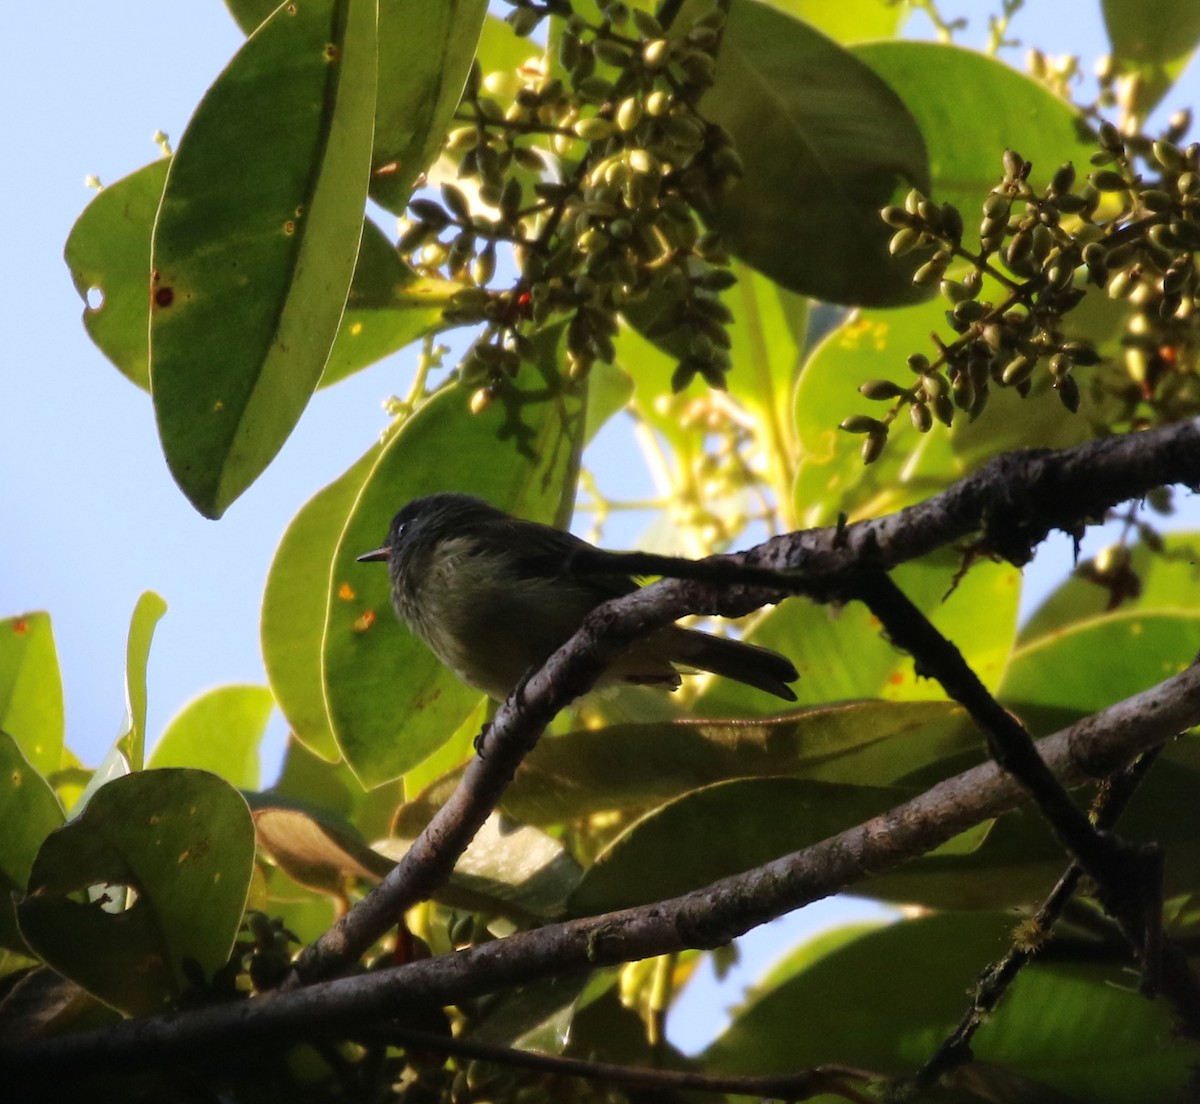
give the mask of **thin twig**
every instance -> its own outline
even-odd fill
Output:
[[[644,1068],[538,1053],[455,1038],[402,1027],[374,1029],[362,1037],[430,1052],[539,1071],[555,1075],[641,1088],[704,1091],[800,1102],[820,1094],[833,1093],[857,1104],[871,1104],[870,1100],[853,1089],[847,1082],[882,1081],[882,1075],[850,1066],[829,1064],[781,1075],[747,1076],[713,1074],[691,1071]]]
[[[1145,946],[1147,935],[1155,929],[1153,914],[1161,912],[1161,901],[1146,890],[1160,878],[1160,868],[1151,856],[1098,829],[1072,800],[1037,753],[1034,742],[1022,723],[993,697],[951,641],[944,637],[884,571],[869,571],[847,587],[847,594],[862,601],[879,621],[891,642],[914,657],[917,674],[937,680],[950,698],[962,704],[985,735],[992,758],[1022,783],[1062,844],[1098,886],[1098,895],[1108,912],[1118,920],[1148,970],[1155,965]]]
[[[945,1074],[972,1058],[971,1039],[999,1004],[1021,971],[1043,948],[1083,878],[1083,869],[1076,863],[1071,863],[1029,923],[1021,925],[1022,934],[1003,958],[992,964],[981,976],[971,1005],[956,1028],[939,1046],[913,1079],[919,1091],[927,1091]],[[1095,825],[1102,829],[1112,829],[1161,751],[1161,746],[1146,752],[1107,783],[1098,799],[1094,813]]]

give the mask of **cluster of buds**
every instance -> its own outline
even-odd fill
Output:
[[[462,186],[444,185],[439,199],[414,199],[398,246],[416,267],[463,283],[447,315],[449,322],[485,326],[460,368],[462,382],[473,388],[493,387],[529,356],[528,330],[556,317],[566,319],[568,374],[581,378],[596,360],[611,361],[618,314],[624,314],[679,359],[672,386],[680,390],[697,374],[719,388],[730,365],[729,312],[716,294],[735,282],[717,236],[703,232],[695,212],[710,204],[742,170],[728,135],[696,110],[701,96],[712,81],[725,16],[712,10],[687,29],[665,29],[654,16],[614,0],[598,3],[601,19],[592,25],[564,4],[517,0],[507,19],[519,34],[529,34],[547,14],[563,20],[557,39],[560,77],[530,63],[518,71],[519,87],[505,104],[497,94],[505,82],[473,71],[447,147]],[[513,287],[494,287],[498,244],[511,245],[519,271]],[[481,203],[467,199],[473,188]]]
[[[951,305],[945,316],[955,337],[937,342],[936,357],[914,354],[907,361],[919,380],[909,387],[885,380],[867,381],[858,389],[867,398],[894,404],[882,419],[859,414],[842,421],[843,430],[864,434],[863,457],[869,463],[882,454],[890,425],[906,405],[916,430],[927,433],[936,419],[949,427],[960,413],[973,420],[984,411],[992,387],[1012,387],[1024,398],[1042,370],[1065,408],[1076,413],[1082,394],[1073,369],[1101,364],[1093,345],[1065,336],[1064,319],[1094,288],[1129,303],[1123,366],[1096,377],[1097,414],[1115,428],[1175,420],[1200,413],[1200,384],[1195,373],[1197,276],[1193,253],[1200,245],[1200,143],[1181,149],[1177,143],[1191,120],[1179,115],[1161,139],[1124,135],[1102,122],[1092,169],[1082,181],[1071,163],[1062,165],[1040,192],[1029,183],[1031,165],[1011,150],[1004,154],[1004,177],[983,202],[977,252],[964,246],[964,222],[958,210],[910,192],[903,207],[886,207],[880,215],[896,231],[890,243],[894,255],[922,248],[931,252],[913,278],[918,285],[936,285]]]

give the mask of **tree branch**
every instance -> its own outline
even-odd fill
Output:
[[[1161,860],[1157,854],[1133,847],[1093,825],[1085,812],[1075,804],[1038,755],[1030,734],[1016,716],[1001,706],[974,673],[954,644],[942,635],[884,571],[869,571],[847,587],[847,593],[863,602],[879,620],[892,643],[912,655],[919,674],[936,679],[950,698],[962,704],[985,735],[992,758],[1022,784],[1071,856],[1096,883],[1100,901],[1119,924],[1148,975],[1158,969],[1157,957],[1149,944],[1161,925]]]
[[[685,949],[717,947],[758,925],[935,848],[971,826],[1017,807],[1027,796],[1015,779],[991,761],[944,781],[891,811],[803,850],[673,899],[599,916],[563,922],[437,958],[228,1005],[122,1022],[107,1029],[18,1044],[0,1041],[0,1072],[44,1076],[88,1073],[101,1062],[106,1070],[170,1061],[178,1055],[219,1046],[242,1047],[276,1041],[345,1036],[358,1025],[377,1023],[422,1005],[444,1005],[554,975],[612,965]],[[1109,775],[1139,753],[1200,722],[1200,666],[1192,665],[1180,674],[1037,743],[1038,752],[1062,785],[1071,787]],[[566,664],[570,649],[563,649],[555,661]]]
[[[500,799],[510,778],[553,717],[573,700],[590,690],[609,663],[632,641],[689,614],[742,615],[796,592],[822,600],[838,593],[847,579],[868,567],[889,568],[976,533],[983,547],[1020,564],[1027,561],[1033,546],[1055,528],[1072,532],[1113,506],[1169,482],[1200,486],[1200,420],[1155,430],[1092,441],[1069,450],[1017,452],[1003,455],[938,495],[887,517],[778,536],[747,552],[696,561],[601,552],[599,563],[577,559],[576,569],[644,571],[678,575],[601,606],[588,617],[581,630],[503,703],[458,788],[385,880],[300,955],[285,989],[337,975],[360,957],[410,906],[429,897],[448,877],[456,861]]]

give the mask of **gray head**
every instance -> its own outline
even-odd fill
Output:
[[[357,557],[358,562],[373,562],[386,560],[393,564],[404,560],[418,547],[427,547],[447,537],[470,534],[477,529],[506,519],[507,515],[478,497],[466,494],[443,492],[415,499],[406,504],[393,518],[386,541],[381,547]]]

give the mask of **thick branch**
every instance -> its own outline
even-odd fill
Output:
[[[103,1061],[105,1069],[165,1061],[184,1053],[220,1046],[245,1046],[254,1041],[344,1036],[358,1025],[376,1023],[424,1004],[443,1005],[554,975],[626,962],[684,949],[717,947],[758,925],[928,851],[983,820],[996,817],[1022,803],[1027,795],[1014,779],[990,761],[947,780],[885,814],[803,850],[671,900],[591,918],[560,923],[445,956],[227,1006],[124,1022],[107,1029],[17,1045],[0,1043],[0,1070],[10,1073],[87,1072]],[[1039,742],[1037,750],[1063,786],[1075,786],[1110,774],[1132,758],[1200,721],[1200,666],[1193,665],[1177,676]]]

